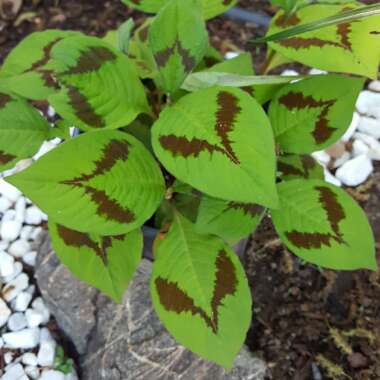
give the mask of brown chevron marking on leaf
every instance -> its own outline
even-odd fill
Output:
[[[351,23],[343,23],[338,25],[337,26],[337,31],[339,35],[341,40],[341,44],[343,48],[347,50],[352,51],[352,45],[350,40],[349,39],[349,35],[351,32]]]
[[[174,47],[170,47],[168,48],[167,48],[154,54],[154,57],[158,67],[164,67],[167,63],[170,57],[173,53],[174,51]]]
[[[5,107],[10,101],[11,103],[12,98],[8,95],[0,92],[0,109]]]
[[[102,238],[101,247],[96,241],[92,240],[89,234],[70,229],[62,225],[57,224],[57,230],[58,234],[62,239],[64,241],[65,245],[77,248],[86,247],[94,251],[97,256],[101,259],[104,265],[108,264],[107,252],[105,251],[112,245],[112,241],[111,237],[106,237]]]
[[[252,217],[259,215],[263,212],[264,208],[262,206],[252,203],[243,203],[235,202],[231,201],[233,202],[229,202],[227,210],[230,209],[241,210],[243,211],[245,215],[249,215]]]
[[[237,115],[241,112],[241,108],[238,104],[238,98],[232,94],[226,91],[222,91],[218,93],[217,101],[219,108],[216,115],[216,123],[215,127],[217,134],[220,138],[221,142],[231,161],[235,163],[235,164],[239,164],[240,162],[236,155],[231,146],[232,142],[229,137],[229,133],[233,130]]]
[[[78,91],[75,87],[71,86],[68,90],[69,103],[73,108],[77,117],[86,124],[90,125],[92,127],[96,128],[100,128],[105,126],[105,122],[101,116],[97,114],[93,108],[88,101],[88,99]]]
[[[334,233],[314,233],[294,231],[288,232],[286,234],[287,238],[295,245],[300,248],[304,248],[308,249],[315,248],[319,248],[323,245],[330,247],[332,239],[333,240],[340,244],[347,244],[343,239],[343,235],[340,231],[339,226],[339,222],[343,220],[346,216],[343,208],[337,200],[337,197],[335,193],[327,187],[322,186],[318,186],[314,189],[319,192],[319,201],[326,212],[330,226]]]
[[[315,128],[312,133],[314,139],[317,144],[321,144],[328,140],[337,128],[329,127],[329,122],[327,118],[329,112],[332,106],[336,103],[336,99],[329,100],[323,101],[319,101],[315,100],[312,96],[306,96],[300,92],[294,92],[292,91],[282,96],[279,100],[279,103],[282,104],[290,110],[297,109],[314,108],[318,108],[322,107],[322,110],[316,123]]]
[[[146,26],[142,28],[139,32],[139,35],[140,39],[142,42],[146,42],[148,38],[149,30],[149,25],[146,25]]]
[[[177,41],[177,49],[178,53],[181,57],[182,61],[183,66],[184,65],[186,74],[187,73],[190,73],[196,64],[196,61],[194,57],[192,57],[189,50],[184,48],[181,43],[181,41]]]
[[[56,89],[60,89],[60,87],[54,76],[54,72],[51,70],[46,70],[40,69],[42,70],[37,70],[38,73],[40,73],[42,79],[47,87]]]
[[[79,57],[76,65],[67,70],[64,74],[82,74],[98,70],[101,68],[104,63],[116,60],[117,56],[110,50],[106,47],[92,46],[83,51]]]
[[[5,152],[1,150],[0,151],[0,164],[6,164],[17,158],[16,156]]]
[[[380,35],[380,31],[371,31],[370,34],[373,35]]]
[[[58,37],[46,45],[43,49],[43,55],[41,59],[36,61],[32,65],[29,69],[25,70],[25,72],[28,72],[36,70],[46,65],[49,61],[51,57],[51,51],[56,44],[63,39],[62,37]]]
[[[285,27],[298,25],[301,21],[299,17],[295,13],[289,16],[284,14],[277,18],[275,22],[275,25],[279,27]]]
[[[190,297],[174,283],[160,277],[155,280],[156,287],[162,306],[168,311],[172,311],[178,314],[185,312],[190,312],[194,315],[199,315],[205,322],[208,327],[211,328],[214,334],[218,334],[219,320],[218,308],[223,304],[223,300],[229,295],[235,294],[238,282],[235,271],[235,267],[225,251],[221,250],[218,255],[215,262],[216,272],[213,295],[211,302],[212,317],[210,318],[202,308],[195,306],[194,300]]]
[[[292,175],[304,177],[304,172],[303,172],[298,168],[294,166],[281,161],[278,161],[278,170],[284,175]]]

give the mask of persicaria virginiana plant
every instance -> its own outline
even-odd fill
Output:
[[[322,19],[340,19],[321,28],[269,39],[268,60],[263,73],[255,76],[250,54],[241,54],[227,62],[209,43],[205,21],[236,4],[235,0],[124,0],[128,6],[155,14],[137,28],[130,19],[103,39],[83,35],[78,32],[51,30],[31,34],[9,54],[0,70],[0,170],[9,169],[19,160],[33,155],[44,140],[58,136],[66,141],[23,171],[6,178],[49,215],[49,228],[53,245],[60,259],[74,274],[119,302],[141,259],[143,242],[141,227],[146,223],[160,229],[153,247],[154,259],[150,287],[154,307],[163,324],[179,342],[199,355],[229,368],[243,343],[251,318],[251,295],[240,261],[230,246],[252,233],[265,214],[270,214],[277,232],[288,249],[305,261],[325,268],[352,270],[360,268],[376,269],[373,236],[365,214],[344,190],[324,182],[322,169],[309,154],[327,147],[339,139],[349,127],[356,100],[367,78],[376,78],[380,59],[380,17],[342,18],[367,8],[358,3],[306,5],[307,1],[276,1],[284,7],[273,19],[268,36]],[[294,60],[335,74],[293,77],[264,75],[276,65]],[[35,101],[47,101],[59,116],[53,128],[34,107]],[[72,125],[81,131],[77,137],[70,137],[69,129]]]

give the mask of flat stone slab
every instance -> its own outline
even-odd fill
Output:
[[[227,380],[263,380],[266,369],[265,362],[255,357],[245,346],[240,352],[231,371],[227,372],[221,367],[198,357],[177,343],[161,324],[152,307],[149,291],[149,280],[151,269],[151,263],[143,259],[126,293],[123,304],[118,305],[95,289],[74,278],[71,274],[59,261],[52,249],[48,235],[44,233],[41,237],[41,243],[37,262],[35,275],[43,297],[62,330],[74,344],[79,356],[80,376],[82,380]]]

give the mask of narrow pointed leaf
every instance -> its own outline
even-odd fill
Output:
[[[165,91],[171,93],[179,89],[187,75],[198,65],[208,49],[208,37],[206,28],[202,16],[202,12],[199,0],[172,0],[165,6],[155,18],[149,30],[149,41],[160,75],[159,85]]]
[[[48,136],[50,127],[46,120],[41,116],[39,112],[24,100],[16,96],[0,91],[0,169],[1,171],[11,167],[19,160],[33,156],[36,153],[43,142]]]
[[[148,111],[144,89],[131,62],[120,52],[97,37],[75,37],[58,42],[52,49],[50,53],[54,63],[54,70],[59,81],[64,87],[60,92],[49,97],[49,101],[58,113],[78,127],[87,130],[93,128],[115,128],[122,127],[130,123],[139,113]]]
[[[207,19],[213,18],[219,14],[223,13],[237,3],[237,0],[202,0],[202,13],[204,18]],[[170,0],[122,0],[122,2],[132,8],[138,9],[145,12],[151,13],[155,13],[159,12],[162,7],[166,4],[170,2]]]
[[[144,146],[132,136],[118,131],[98,131],[81,135],[66,142],[44,156],[26,170],[6,179],[21,190],[56,222],[81,232],[91,232],[101,235],[116,235],[131,231],[142,225],[146,220],[150,218],[158,206],[164,194],[164,181],[158,166]]]
[[[319,180],[306,180],[303,179],[280,183],[278,187],[280,202],[280,209],[272,211],[272,220],[281,239],[291,251],[304,260],[326,268],[349,270],[364,268],[376,270],[375,245],[371,228],[364,212],[344,190]]]
[[[232,244],[247,236],[255,230],[265,213],[265,208],[256,204],[251,204],[220,200],[220,199],[203,196],[199,205],[196,223],[196,228],[199,233],[203,233],[216,235],[222,238]]]
[[[380,28],[380,15],[352,21],[346,21],[337,25],[333,25],[278,41],[269,43],[270,47],[286,57],[312,67],[335,72],[353,73],[372,78],[377,78],[378,67],[380,59],[380,40],[379,36]],[[359,2],[340,5],[325,5],[317,4],[304,7],[289,17],[285,16],[283,12],[279,12],[273,20],[268,33],[270,35],[288,28],[315,21],[328,17],[341,14],[347,10],[358,10]]]
[[[251,318],[251,297],[244,271],[236,255],[220,238],[197,234],[192,224],[177,213],[174,221],[168,233],[156,242],[155,257],[151,282],[151,293],[154,307],[161,320],[172,335],[183,345],[197,354],[230,369],[235,357],[243,344]]]
[[[116,302],[121,302],[125,291],[141,259],[143,243],[142,234],[140,230],[135,230],[123,235],[109,236],[102,236],[76,231],[59,224],[49,221],[49,230],[53,247],[62,263],[67,266],[76,277],[97,288],[110,297]]]
[[[275,154],[273,137],[269,122],[264,112],[255,100],[242,90],[224,87],[214,87],[184,96],[173,106],[164,110],[152,130],[153,149],[165,168],[180,180],[211,196],[227,200],[249,203],[257,203],[270,207],[276,207],[277,199],[275,184]]]
[[[269,115],[275,135],[276,141],[280,143],[281,147],[285,152],[298,153],[308,153],[325,148],[339,139],[350,125],[357,98],[364,84],[364,79],[337,75],[320,75],[311,77],[302,81],[290,84],[279,90],[270,106]]]
[[[288,180],[304,178],[305,179],[315,179],[324,180],[324,171],[322,166],[318,164],[312,156],[308,155],[286,155],[278,157],[277,168],[280,173],[283,180]]]

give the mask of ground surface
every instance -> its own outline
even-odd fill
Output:
[[[246,267],[255,304],[252,327],[247,339],[248,345],[265,359],[271,368],[269,378],[277,380],[299,380],[328,378],[329,373],[346,373],[351,379],[366,380],[380,379],[380,287],[379,282],[380,274],[367,271],[345,272],[320,271],[311,265],[303,265],[281,245],[274,232],[269,219],[255,233],[246,256]],[[9,14],[0,18],[0,62],[14,45],[24,36],[34,31],[49,28],[73,29],[96,35],[103,35],[105,31],[114,28],[129,16],[139,18],[138,14],[127,10],[119,1],[87,0],[25,0],[17,15]],[[256,56],[255,67],[259,67],[263,57],[263,50],[246,44],[248,37],[263,34],[264,30],[254,25],[237,23],[220,17],[209,25],[213,44],[224,51],[247,47]],[[373,225],[377,242],[380,242],[380,166],[378,166],[373,179],[351,193],[362,203]],[[241,7],[271,15],[275,10],[265,1],[248,1],[241,1]],[[380,258],[380,243],[377,243],[379,262]],[[343,374],[334,378],[348,378]],[[378,1],[366,1],[373,4]]]

